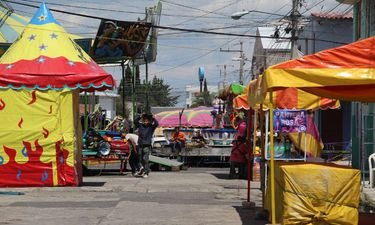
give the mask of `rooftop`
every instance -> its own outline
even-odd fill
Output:
[[[274,50],[274,49],[281,50],[290,50],[291,48],[291,44],[289,39],[266,38],[264,37],[274,37],[276,29],[276,27],[272,26],[274,27],[257,27],[258,31],[261,38],[260,38],[263,48],[263,49]],[[288,34],[284,31],[285,27],[281,27],[280,29],[279,27],[279,37],[288,38],[290,38],[290,33]]]
[[[314,13],[311,13],[311,16],[314,17],[328,19],[348,19],[352,20],[353,18],[353,13],[351,12],[344,13],[326,12],[318,12]]]

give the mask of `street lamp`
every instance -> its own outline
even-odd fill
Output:
[[[200,85],[200,93],[202,93],[202,85],[204,78],[204,68],[203,67],[199,67],[198,73],[199,77]]]
[[[248,14],[252,12],[264,14],[271,15],[281,16],[284,17],[285,15],[273,13],[266,12],[255,10],[244,10],[242,11],[233,13],[231,16],[232,19],[237,20],[241,18],[243,16]]]

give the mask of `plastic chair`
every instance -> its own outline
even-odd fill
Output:
[[[369,173],[370,183],[370,187],[373,188],[374,186],[374,180],[375,164],[375,153],[374,153],[370,155],[368,159],[369,165]]]

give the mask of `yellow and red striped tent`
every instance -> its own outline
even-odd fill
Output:
[[[303,90],[292,87],[281,89],[274,91],[273,106],[279,109],[304,109],[308,110],[327,109],[336,109],[340,107],[339,101],[335,99],[321,97],[307,92]],[[270,101],[269,96],[263,95],[262,88],[263,76],[260,76],[259,78],[250,82],[248,86],[247,99],[249,106],[255,108],[259,108],[259,104],[263,104],[264,108],[268,109],[270,105]],[[235,100],[240,102],[241,104],[240,100]]]
[[[324,97],[350,101],[375,102],[375,36],[346,45],[322,51],[312,55],[308,55],[301,58],[292,60],[278,64],[267,69],[262,79],[261,89],[259,94],[263,99],[269,91],[274,91],[287,88],[292,87],[320,96]]]

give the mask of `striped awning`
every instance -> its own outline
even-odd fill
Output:
[[[315,95],[296,88],[285,88],[287,89],[277,90],[274,91],[273,104],[275,108],[282,109],[305,109],[309,110],[326,109],[335,109],[340,107],[340,104],[338,100],[320,97]],[[248,86],[248,90],[247,94],[249,107],[258,108],[261,103],[265,109],[269,107],[270,102],[269,95],[264,96],[261,90],[263,79],[262,75],[259,78],[250,82]]]
[[[350,101],[375,102],[375,37],[371,37],[350,44],[330,49],[275,65],[267,69],[263,78],[260,94],[264,98],[268,92],[293,87],[320,96]]]
[[[0,4],[0,43],[13,43],[19,36],[23,31],[25,27],[29,22],[31,18],[20,15],[14,12],[13,11],[3,7]],[[69,36],[73,39],[81,39],[82,37],[77,35],[69,34]]]
[[[4,8],[0,6],[0,42],[5,43],[13,43],[23,31],[25,26],[27,25],[30,20],[30,18],[25,17],[11,11],[11,10]]]

